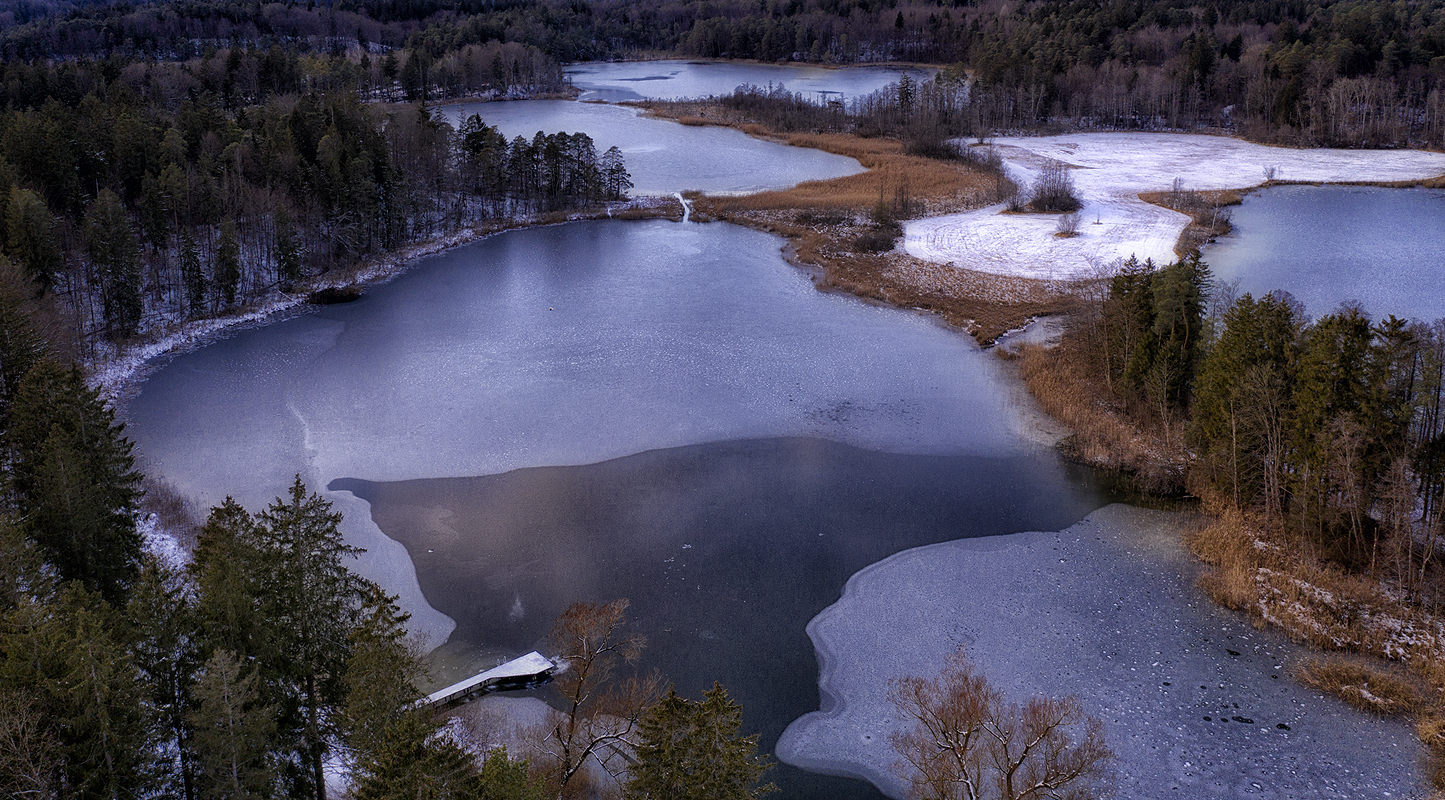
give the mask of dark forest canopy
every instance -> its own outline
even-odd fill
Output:
[[[673,56],[829,63],[908,61],[959,65],[985,90],[986,122],[997,130],[1069,125],[1084,128],[1224,128],[1258,139],[1313,145],[1384,146],[1445,144],[1445,1],[1330,0],[1057,0],[958,2],[954,0],[592,0],[340,0],[334,3],[269,3],[211,0],[165,3],[71,4],[38,0],[0,11],[0,51],[5,64],[0,105],[31,109],[51,97],[74,104],[100,81],[145,82],[174,96],[210,91],[232,103],[260,102],[267,93],[353,86],[370,97],[403,94],[411,100],[492,92],[515,95],[562,89],[559,62]],[[190,62],[190,76],[152,76],[158,62]],[[36,63],[58,58],[72,66],[49,78],[35,74]]]

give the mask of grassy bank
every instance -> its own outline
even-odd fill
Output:
[[[1424,769],[1435,789],[1445,789],[1445,619],[1432,609],[1435,604],[1409,598],[1386,563],[1375,576],[1349,573],[1317,557],[1308,540],[1288,534],[1284,526],[1251,513],[1221,507],[1185,538],[1188,548],[1211,568],[1200,578],[1199,587],[1218,604],[1244,613],[1257,627],[1271,626],[1328,655],[1303,662],[1292,677],[1309,686],[1335,695],[1357,709],[1384,716],[1397,716],[1411,723],[1430,755]]]

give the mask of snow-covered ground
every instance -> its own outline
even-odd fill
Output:
[[[1182,515],[1113,505],[1062,531],[960,540],[908,550],[864,569],[850,579],[840,600],[819,614],[807,627],[819,657],[822,710],[803,716],[788,728],[775,749],[780,760],[809,770],[867,778],[893,798],[907,795],[888,736],[899,726],[887,697],[889,679],[907,675],[931,677],[943,668],[945,657],[961,645],[990,682],[1016,703],[1030,696],[1078,695],[1087,713],[1103,720],[1108,745],[1117,753],[1118,796],[1135,800],[1158,798],[1410,798],[1427,794],[1417,763],[1423,749],[1405,722],[1360,713],[1289,678],[1293,664],[1309,652],[1275,630],[1258,631],[1239,615],[1212,604],[1193,584],[1201,567],[1181,546]]]
[[[1027,191],[1048,158],[1069,164],[1077,195],[1083,200],[1079,237],[1055,238],[1058,214],[1005,214],[1003,204],[963,213],[906,222],[904,249],[915,257],[979,271],[1049,280],[1063,280],[1092,277],[1107,265],[1133,255],[1163,264],[1175,261],[1174,246],[1189,220],[1186,216],[1139,200],[1138,193],[1170,190],[1177,177],[1190,190],[1242,189],[1264,183],[1266,168],[1273,167],[1275,180],[1312,182],[1409,181],[1445,174],[1445,154],[1405,150],[1376,151],[1279,148],[1226,137],[1190,134],[1123,132],[996,140],[1011,178]]]

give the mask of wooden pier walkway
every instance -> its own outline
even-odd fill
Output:
[[[544,683],[558,670],[561,664],[534,651],[430,694],[417,705],[439,710],[490,692],[524,688]]]

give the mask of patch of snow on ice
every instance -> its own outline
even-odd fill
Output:
[[[1163,264],[1175,261],[1174,246],[1189,221],[1185,215],[1141,201],[1138,193],[1170,190],[1176,177],[1190,190],[1241,189],[1261,184],[1266,166],[1277,167],[1276,178],[1308,182],[1409,181],[1445,174],[1445,154],[1403,150],[1377,151],[1278,148],[1221,136],[1125,132],[995,140],[1011,177],[1026,191],[1046,158],[1066,162],[1083,206],[1079,237],[1055,238],[1057,214],[1005,214],[1003,205],[905,223],[904,250],[917,258],[991,273],[1047,280],[1074,280],[1094,276],[1111,263],[1133,256]]]

